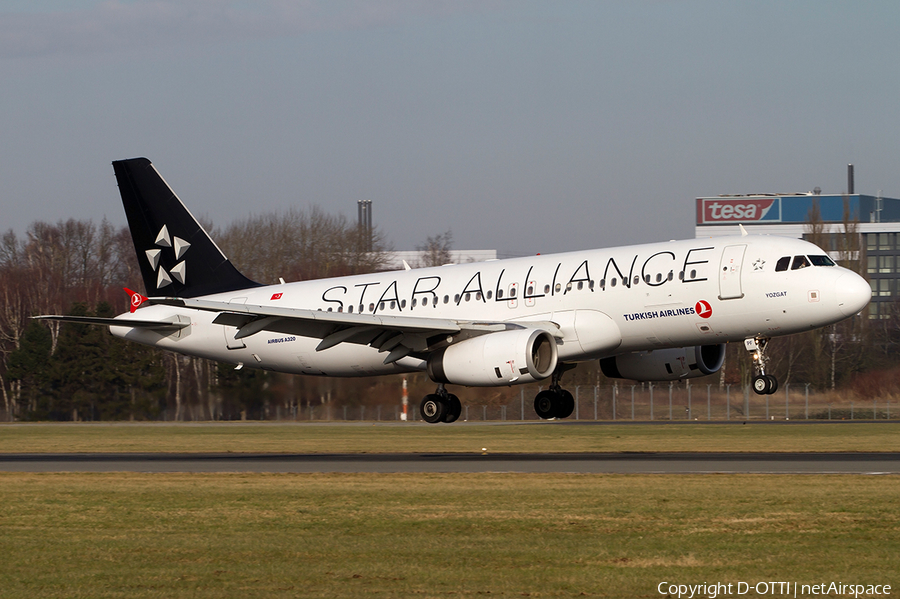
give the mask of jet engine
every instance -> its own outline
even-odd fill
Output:
[[[427,372],[431,379],[439,383],[473,386],[498,386],[528,383],[548,378],[554,371],[558,360],[556,340],[548,331],[536,329],[518,329],[490,333],[461,341],[431,354],[427,361]]]
[[[639,381],[668,381],[699,377],[717,372],[721,367],[725,358],[725,344],[709,345],[636,352],[600,359],[601,369],[605,376]]]

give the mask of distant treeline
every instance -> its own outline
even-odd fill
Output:
[[[121,288],[144,289],[129,230],[108,224],[72,219],[55,223],[34,222],[21,237],[9,229],[0,240],[0,420],[225,419],[283,417],[314,405],[386,405],[400,400],[400,378],[344,379],[293,376],[231,367],[130,343],[111,336],[105,328],[30,320],[37,314],[70,314],[111,316],[128,310],[128,297]],[[238,269],[255,281],[271,283],[375,272],[384,268],[386,245],[376,228],[370,253],[358,227],[344,218],[314,208],[253,216],[220,229],[206,228]],[[844,388],[866,398],[900,393],[895,347],[900,337],[897,317],[872,323],[860,316],[827,328],[770,342],[771,368],[783,384],[810,383],[817,389]],[[724,370],[694,384],[748,384],[752,366],[741,344],[730,344]],[[517,388],[461,390],[460,398],[484,405],[504,405],[520,394]],[[444,263],[452,239],[449,232],[428,238],[422,247],[424,265]],[[566,375],[565,385],[607,384],[595,363],[589,363]],[[434,387],[423,373],[409,376],[411,409]]]

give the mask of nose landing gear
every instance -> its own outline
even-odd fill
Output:
[[[757,337],[745,339],[745,347],[751,354],[753,361],[755,375],[752,380],[752,386],[755,393],[759,395],[770,395],[775,393],[778,388],[778,380],[772,375],[766,374],[765,369],[766,360],[765,349],[769,340],[768,338]]]

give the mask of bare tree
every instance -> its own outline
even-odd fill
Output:
[[[452,233],[449,229],[443,233],[428,237],[423,245],[417,246],[417,251],[421,252],[421,258],[418,266],[424,267],[439,266],[450,263],[452,260],[451,254],[452,246]]]

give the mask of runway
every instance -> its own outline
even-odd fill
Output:
[[[223,454],[104,453],[100,454],[0,454],[0,472],[175,472],[198,473],[247,472],[260,473],[453,473],[505,472],[514,473],[613,473],[636,474],[708,474],[721,473],[762,474],[900,474],[900,453],[590,453],[566,454]]]

